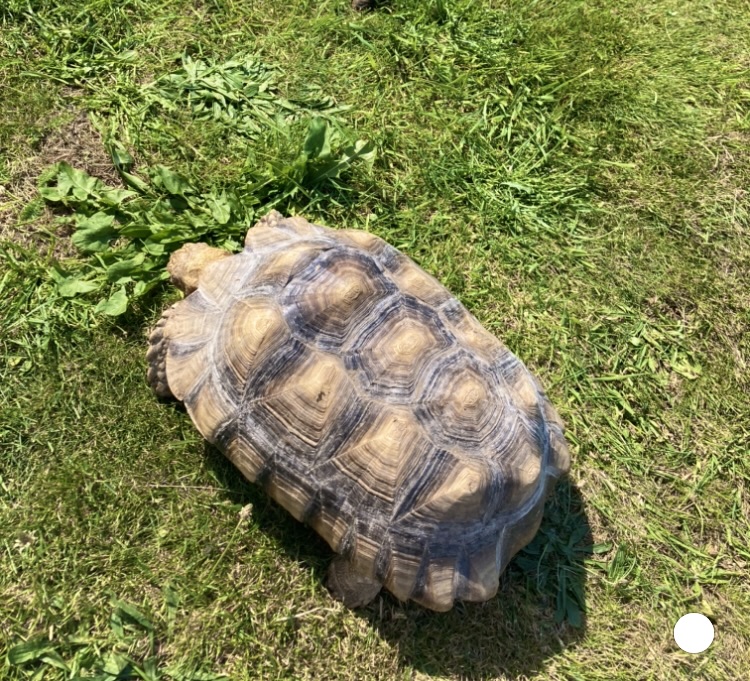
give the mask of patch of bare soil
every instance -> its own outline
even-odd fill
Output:
[[[77,252],[67,238],[70,234],[69,227],[55,223],[55,214],[48,206],[44,206],[40,214],[27,221],[19,220],[21,212],[37,194],[37,187],[40,174],[53,163],[63,161],[100,179],[110,186],[123,186],[100,136],[90,122],[86,113],[81,111],[68,123],[46,135],[41,144],[38,153],[15,160],[10,182],[0,188],[0,240],[9,240],[25,247],[48,253],[59,259],[72,256]]]

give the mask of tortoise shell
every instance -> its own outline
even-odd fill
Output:
[[[488,332],[449,291],[402,253],[369,232],[332,229],[271,212],[247,233],[244,250],[236,255],[192,243],[173,254],[168,269],[188,296],[167,310],[151,335],[149,381],[159,395],[181,399],[199,432],[225,454],[248,480],[257,482],[297,519],[311,525],[338,555],[329,572],[328,587],[348,605],[357,606],[372,600],[383,585],[400,600],[413,600],[432,610],[450,610],[455,600],[484,601],[497,593],[500,575],[513,555],[531,540],[539,527],[545,497],[570,464],[561,420],[536,379],[503,344]]]

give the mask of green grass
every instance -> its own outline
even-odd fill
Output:
[[[3,678],[286,679],[740,679],[750,664],[750,249],[747,187],[750,182],[750,5],[727,0],[679,2],[397,0],[368,15],[350,14],[348,0],[149,2],[11,0],[0,7],[0,327],[0,650]],[[160,279],[167,254],[185,240],[206,239],[231,246],[270,206],[333,226],[370,229],[406,252],[445,284],[540,377],[567,424],[573,455],[571,478],[550,500],[541,532],[505,573],[497,599],[438,615],[384,596],[364,611],[349,612],[329,598],[322,583],[330,553],[322,541],[235,474],[218,452],[204,445],[183,411],[157,403],[145,382],[146,332],[175,295]],[[682,653],[671,638],[675,620],[693,610],[712,617],[717,639],[703,655]],[[58,161],[103,181],[91,190],[60,189]],[[114,232],[96,241],[91,218],[111,215]],[[323,171],[353,148],[362,151],[329,175]],[[157,240],[143,225],[168,225]],[[243,71],[244,57],[267,68]],[[247,86],[271,77],[262,93]],[[198,61],[216,72],[189,71]],[[134,195],[106,193],[129,186]]]

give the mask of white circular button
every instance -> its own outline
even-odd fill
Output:
[[[698,613],[690,613],[681,617],[677,622],[674,628],[674,638],[678,646],[684,651],[690,653],[699,653],[705,651],[711,644],[714,638],[714,627],[710,620],[702,614]]]

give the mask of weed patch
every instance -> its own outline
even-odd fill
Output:
[[[169,254],[187,242],[203,241],[236,251],[258,215],[258,206],[264,212],[276,205],[288,203],[300,193],[310,197],[327,184],[337,186],[337,180],[357,161],[370,159],[374,150],[363,141],[345,147],[335,144],[340,139],[324,120],[317,118],[311,122],[300,153],[289,162],[278,161],[247,175],[240,187],[200,192],[184,177],[159,164],[150,170],[148,179],[129,173],[133,158],[120,145],[113,148],[115,163],[125,184],[132,189],[113,188],[63,162],[50,171],[50,184],[39,191],[47,202],[62,205],[71,210],[73,215],[62,220],[75,227],[70,240],[81,251],[94,257],[78,269],[57,266],[51,270],[61,296],[70,297],[114,287],[114,292],[97,304],[95,310],[115,317],[127,311],[129,298],[140,298],[168,277],[165,267]]]

